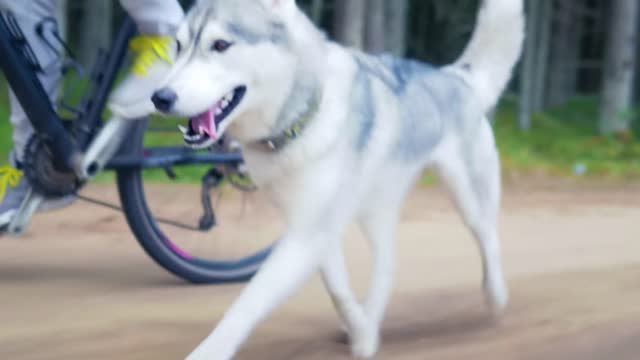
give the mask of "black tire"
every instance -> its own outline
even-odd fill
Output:
[[[207,284],[245,281],[251,278],[257,271],[270,252],[270,248],[268,248],[238,260],[228,261],[209,261],[200,259],[186,258],[173,248],[170,241],[163,233],[150,210],[145,197],[142,169],[122,169],[117,171],[117,184],[121,202],[129,226],[140,244],[149,256],[159,265],[173,274],[187,281],[198,284]],[[130,154],[142,151],[144,135],[147,125],[147,121],[141,121],[132,131],[128,140],[120,152]]]

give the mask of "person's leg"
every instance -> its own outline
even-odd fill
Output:
[[[33,51],[42,67],[47,69],[39,74],[39,78],[45,90],[52,102],[56,100],[58,87],[61,79],[61,63],[56,53],[42,42],[36,31],[36,27],[44,18],[53,18],[57,5],[57,0],[32,0],[28,1],[0,0],[0,11],[4,13],[9,12],[13,14]],[[11,155],[9,166],[0,166],[0,232],[7,226],[20,206],[30,187],[19,168],[19,164],[23,159],[25,146],[33,134],[33,129],[29,120],[18,100],[12,92],[10,92],[10,101],[11,111],[10,120],[13,126],[13,151]],[[70,198],[59,201],[53,201],[43,204],[41,210],[57,208],[70,202]]]
[[[122,82],[113,94],[110,100],[109,108],[116,116],[126,119],[133,119],[146,116],[155,111],[151,97],[163,80],[174,58],[175,44],[173,37],[184,17],[184,12],[177,0],[121,0],[122,5],[137,24],[141,36],[132,40],[131,46],[133,51],[137,53],[138,57],[134,62],[130,76]]]
[[[43,19],[54,16],[57,5],[57,0],[34,0],[28,1],[0,0],[0,12],[11,12],[15,17],[20,27],[41,65],[47,68],[46,72],[39,74],[40,81],[51,100],[55,101],[57,94],[57,89],[61,79],[61,64],[55,52],[42,42],[36,31],[36,27]],[[13,126],[14,160],[22,161],[24,147],[33,133],[32,125],[14,94],[10,92],[11,115],[10,120]]]
[[[121,0],[122,6],[135,21],[140,32],[145,35],[166,36],[173,36],[177,30],[184,17],[184,12],[177,0]]]

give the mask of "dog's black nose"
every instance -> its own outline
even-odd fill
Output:
[[[161,112],[166,113],[170,112],[178,98],[177,94],[169,88],[166,87],[159,90],[154,93],[151,99],[157,110]]]

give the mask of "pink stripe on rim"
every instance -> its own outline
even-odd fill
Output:
[[[184,250],[183,250],[176,245],[172,242],[167,239],[165,239],[166,242],[173,251],[181,257],[187,260],[193,260],[196,258],[190,254]]]

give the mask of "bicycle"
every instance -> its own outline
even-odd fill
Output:
[[[89,80],[89,90],[79,106],[71,106],[63,102],[59,107],[72,115],[64,119],[52,106],[37,77],[42,68],[12,14],[6,14],[0,18],[0,68],[26,112],[36,132],[25,150],[24,172],[33,187],[8,230],[15,235],[23,232],[41,202],[48,197],[60,197],[75,194],[103,170],[115,171],[121,206],[131,231],[148,255],[163,268],[183,279],[193,283],[214,283],[244,281],[252,277],[269,254],[272,244],[257,244],[246,252],[229,259],[218,259],[224,251],[217,249],[213,258],[200,256],[178,245],[178,239],[167,236],[167,225],[174,231],[192,231],[209,234],[218,224],[211,200],[211,191],[222,189],[223,183],[230,182],[243,191],[251,191],[241,170],[243,162],[242,153],[222,144],[204,152],[194,152],[181,145],[148,146],[148,139],[167,130],[150,127],[148,119],[132,121],[113,119],[103,124],[103,115],[109,94],[125,61],[129,41],[136,33],[134,21],[126,18],[108,52],[101,52]],[[150,200],[145,193],[145,175],[147,171],[160,171],[173,180],[176,176],[176,168],[191,168],[196,165],[207,167],[199,196],[204,210],[197,227],[190,226],[154,215]],[[71,51],[54,29],[49,31],[62,46],[55,47],[42,32],[48,31],[46,18],[37,26],[38,35],[52,48],[62,48],[61,57],[73,59]],[[79,69],[78,63],[70,59],[66,69]],[[191,238],[183,232],[181,238]],[[95,200],[97,204],[108,205]]]

